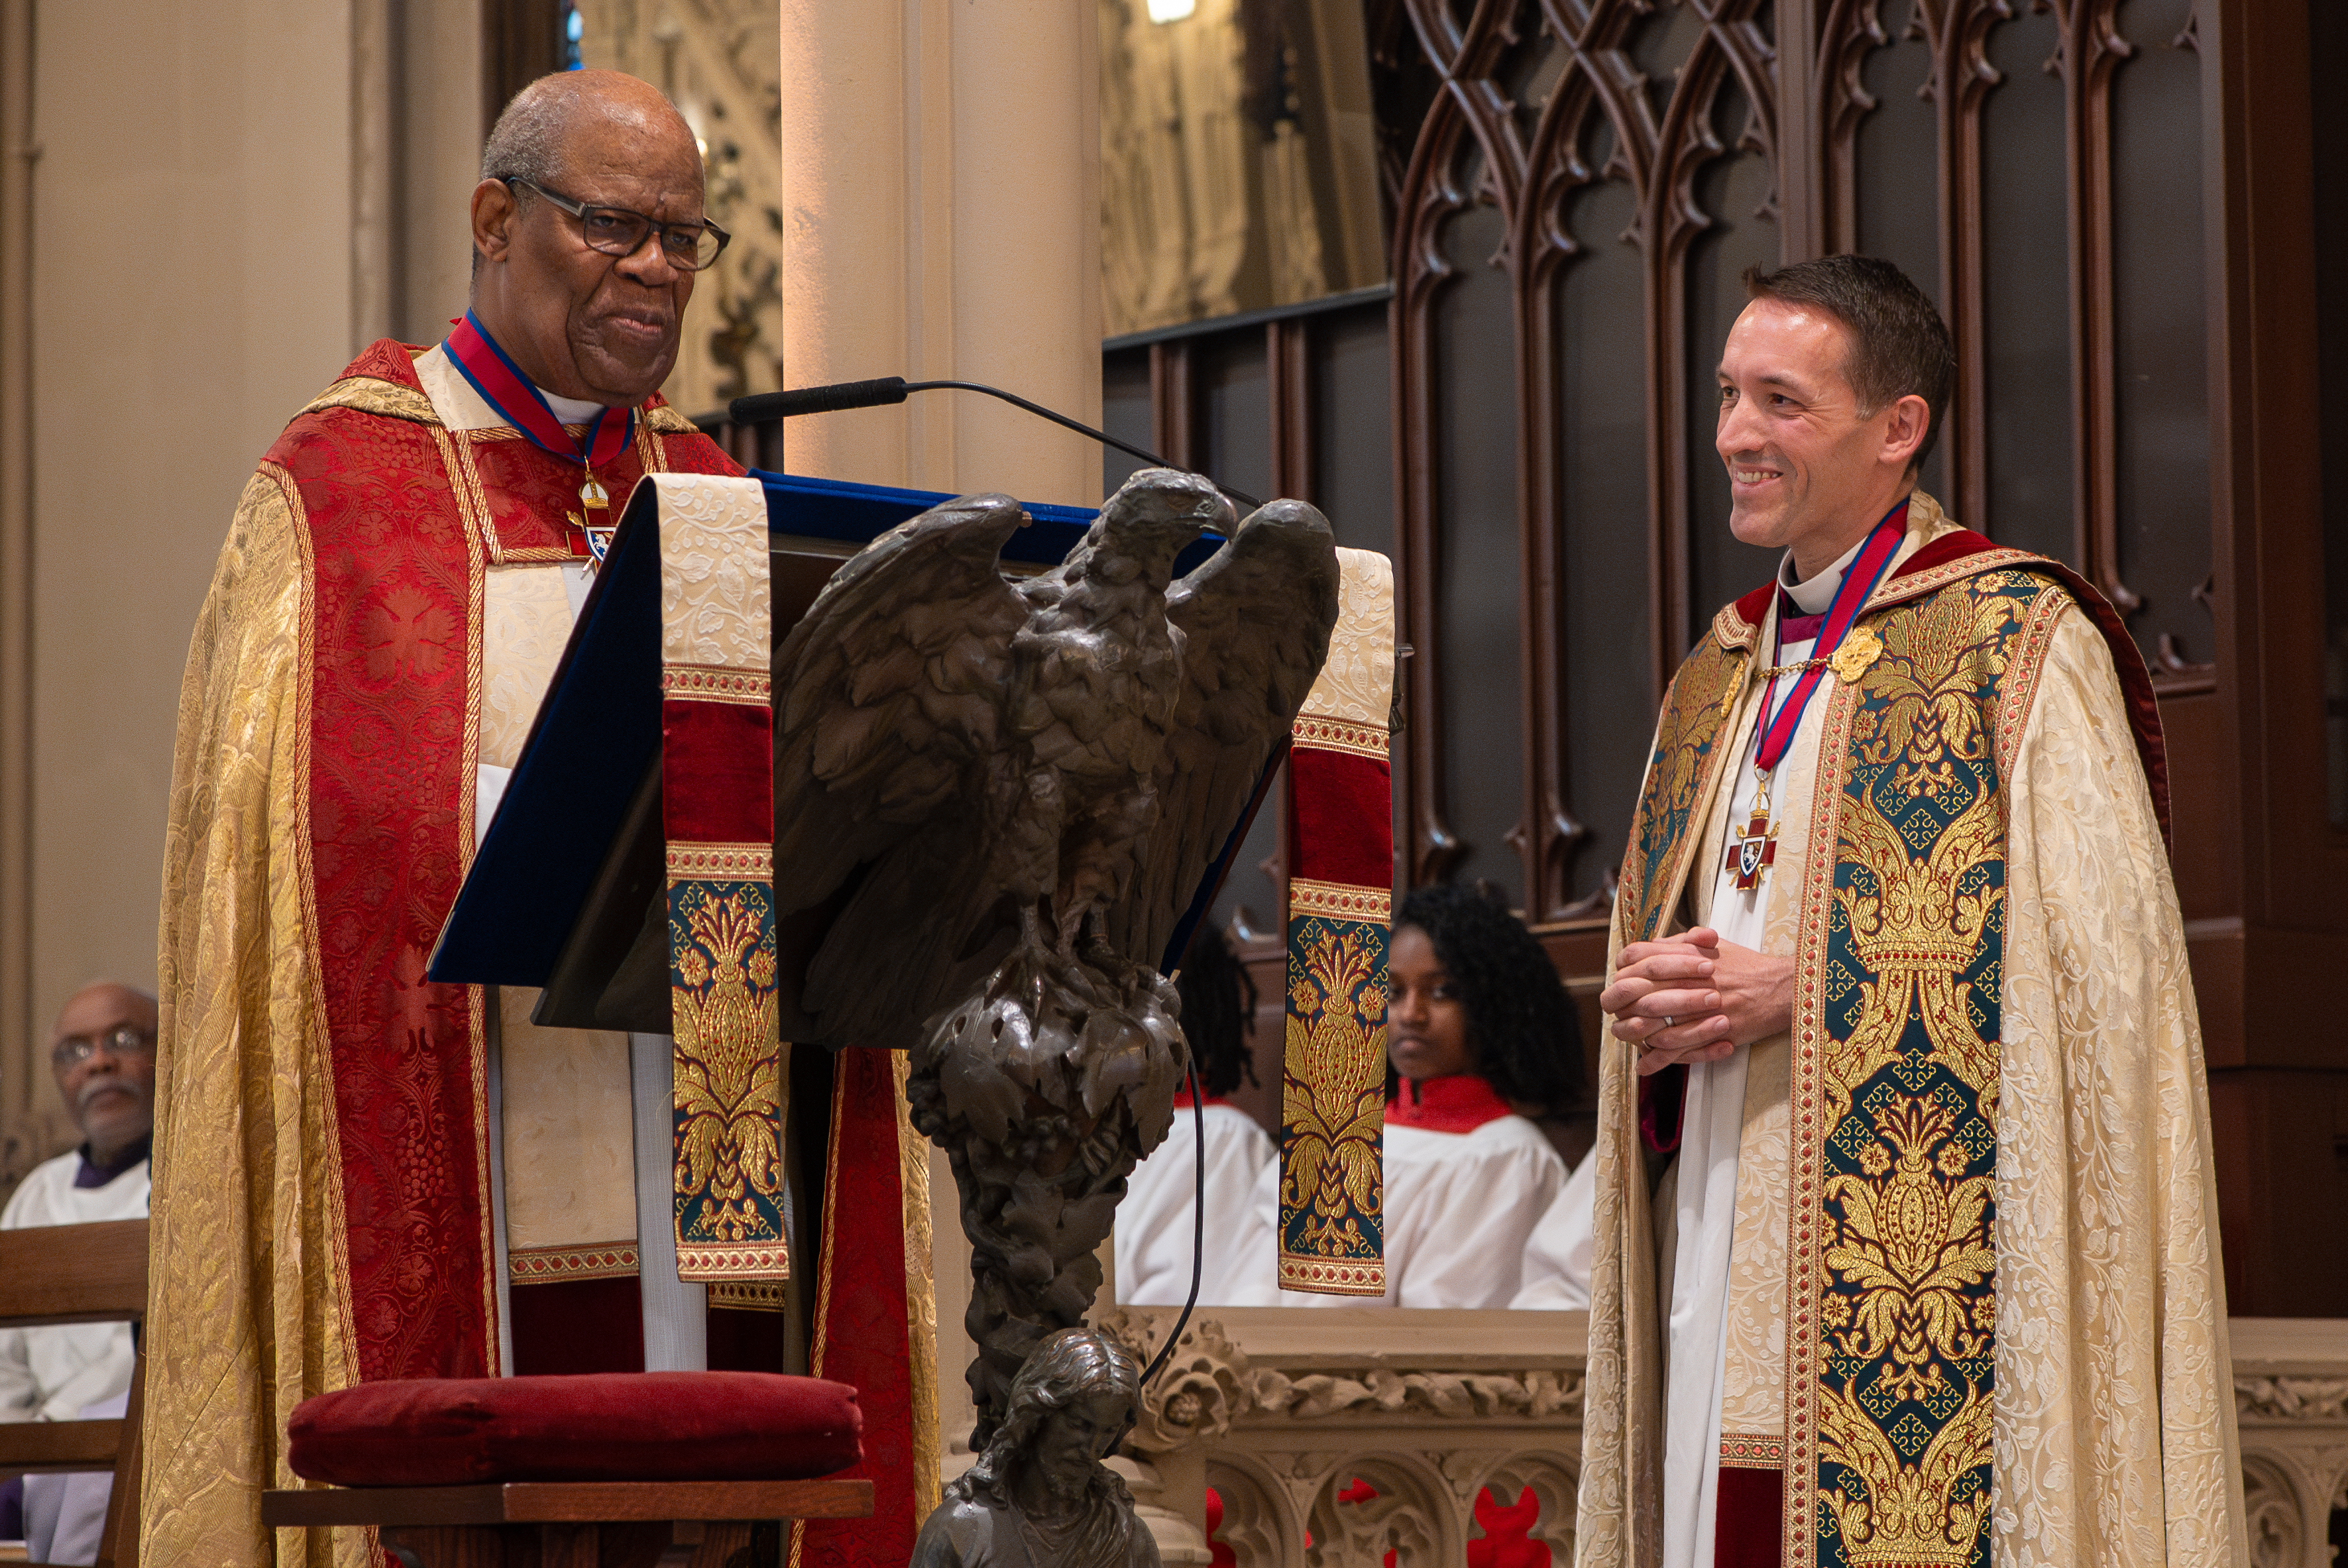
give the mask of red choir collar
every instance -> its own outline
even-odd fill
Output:
[[[1413,1080],[1402,1079],[1395,1097],[1385,1107],[1386,1123],[1462,1135],[1515,1112],[1498,1094],[1485,1077],[1464,1072],[1416,1080],[1416,1097],[1414,1104]]]
[[[1189,1109],[1192,1100],[1189,1091],[1187,1088],[1177,1090],[1172,1103],[1177,1109]],[[1228,1106],[1231,1102],[1226,1096],[1209,1094],[1203,1102],[1207,1107]]]

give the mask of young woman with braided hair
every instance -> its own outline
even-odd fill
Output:
[[[1553,965],[1535,937],[1507,908],[1470,889],[1438,884],[1411,892],[1395,914],[1389,952],[1388,1091],[1385,1132],[1386,1305],[1416,1307],[1582,1306],[1587,1303],[1588,1160],[1577,1181],[1532,1118],[1569,1111],[1581,1098],[1584,1078],[1578,1020]],[[1354,1299],[1282,1294],[1283,1304],[1363,1305]],[[1276,1191],[1276,1182],[1259,1185],[1260,1207]],[[1571,1234],[1577,1202],[1581,1239]]]

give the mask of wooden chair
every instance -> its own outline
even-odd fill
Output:
[[[799,1519],[870,1517],[874,1491],[869,1479],[757,1481],[528,1482],[448,1487],[349,1488],[324,1487],[264,1491],[262,1520],[272,1528],[375,1527],[384,1548],[406,1568],[722,1568],[748,1547],[756,1522]]]
[[[142,1219],[0,1231],[0,1327],[12,1328],[127,1321],[138,1335],[147,1311],[149,1223]],[[145,1361],[143,1344],[135,1365],[124,1418],[0,1423],[0,1476],[112,1470],[113,1483],[97,1568],[138,1568],[138,1505],[140,1484],[140,1432]]]

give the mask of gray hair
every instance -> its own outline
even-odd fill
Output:
[[[541,90],[535,82],[516,95],[498,117],[482,150],[480,178],[520,181],[541,186],[557,183],[561,178],[562,134],[573,106],[561,93]]]
[[[593,91],[598,81],[624,81],[629,93],[648,95],[665,107],[682,127],[687,122],[672,99],[640,79],[598,70],[582,73],[564,71],[539,77],[520,90],[500,113],[482,148],[480,178],[525,181],[542,186],[559,183],[564,170],[563,143],[581,109],[582,96]]]

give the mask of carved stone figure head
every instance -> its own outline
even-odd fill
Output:
[[[1013,1381],[1007,1415],[965,1481],[1000,1506],[1014,1506],[1026,1512],[1067,1511],[1085,1501],[1088,1493],[1104,1486],[1122,1491],[1122,1483],[1099,1464],[1132,1420],[1139,1392],[1139,1367],[1126,1346],[1090,1328],[1067,1328],[1041,1342]]]
[[[1139,1368],[1134,1354],[1117,1341],[1091,1328],[1073,1326],[1043,1338],[1012,1381],[1005,1414],[973,1468],[949,1484],[916,1544],[911,1568],[955,1568],[1022,1560],[1059,1568],[1158,1568],[1160,1560],[1149,1534],[1136,1519],[1132,1496],[1117,1475],[1101,1462],[1134,1418],[1139,1397]]]

